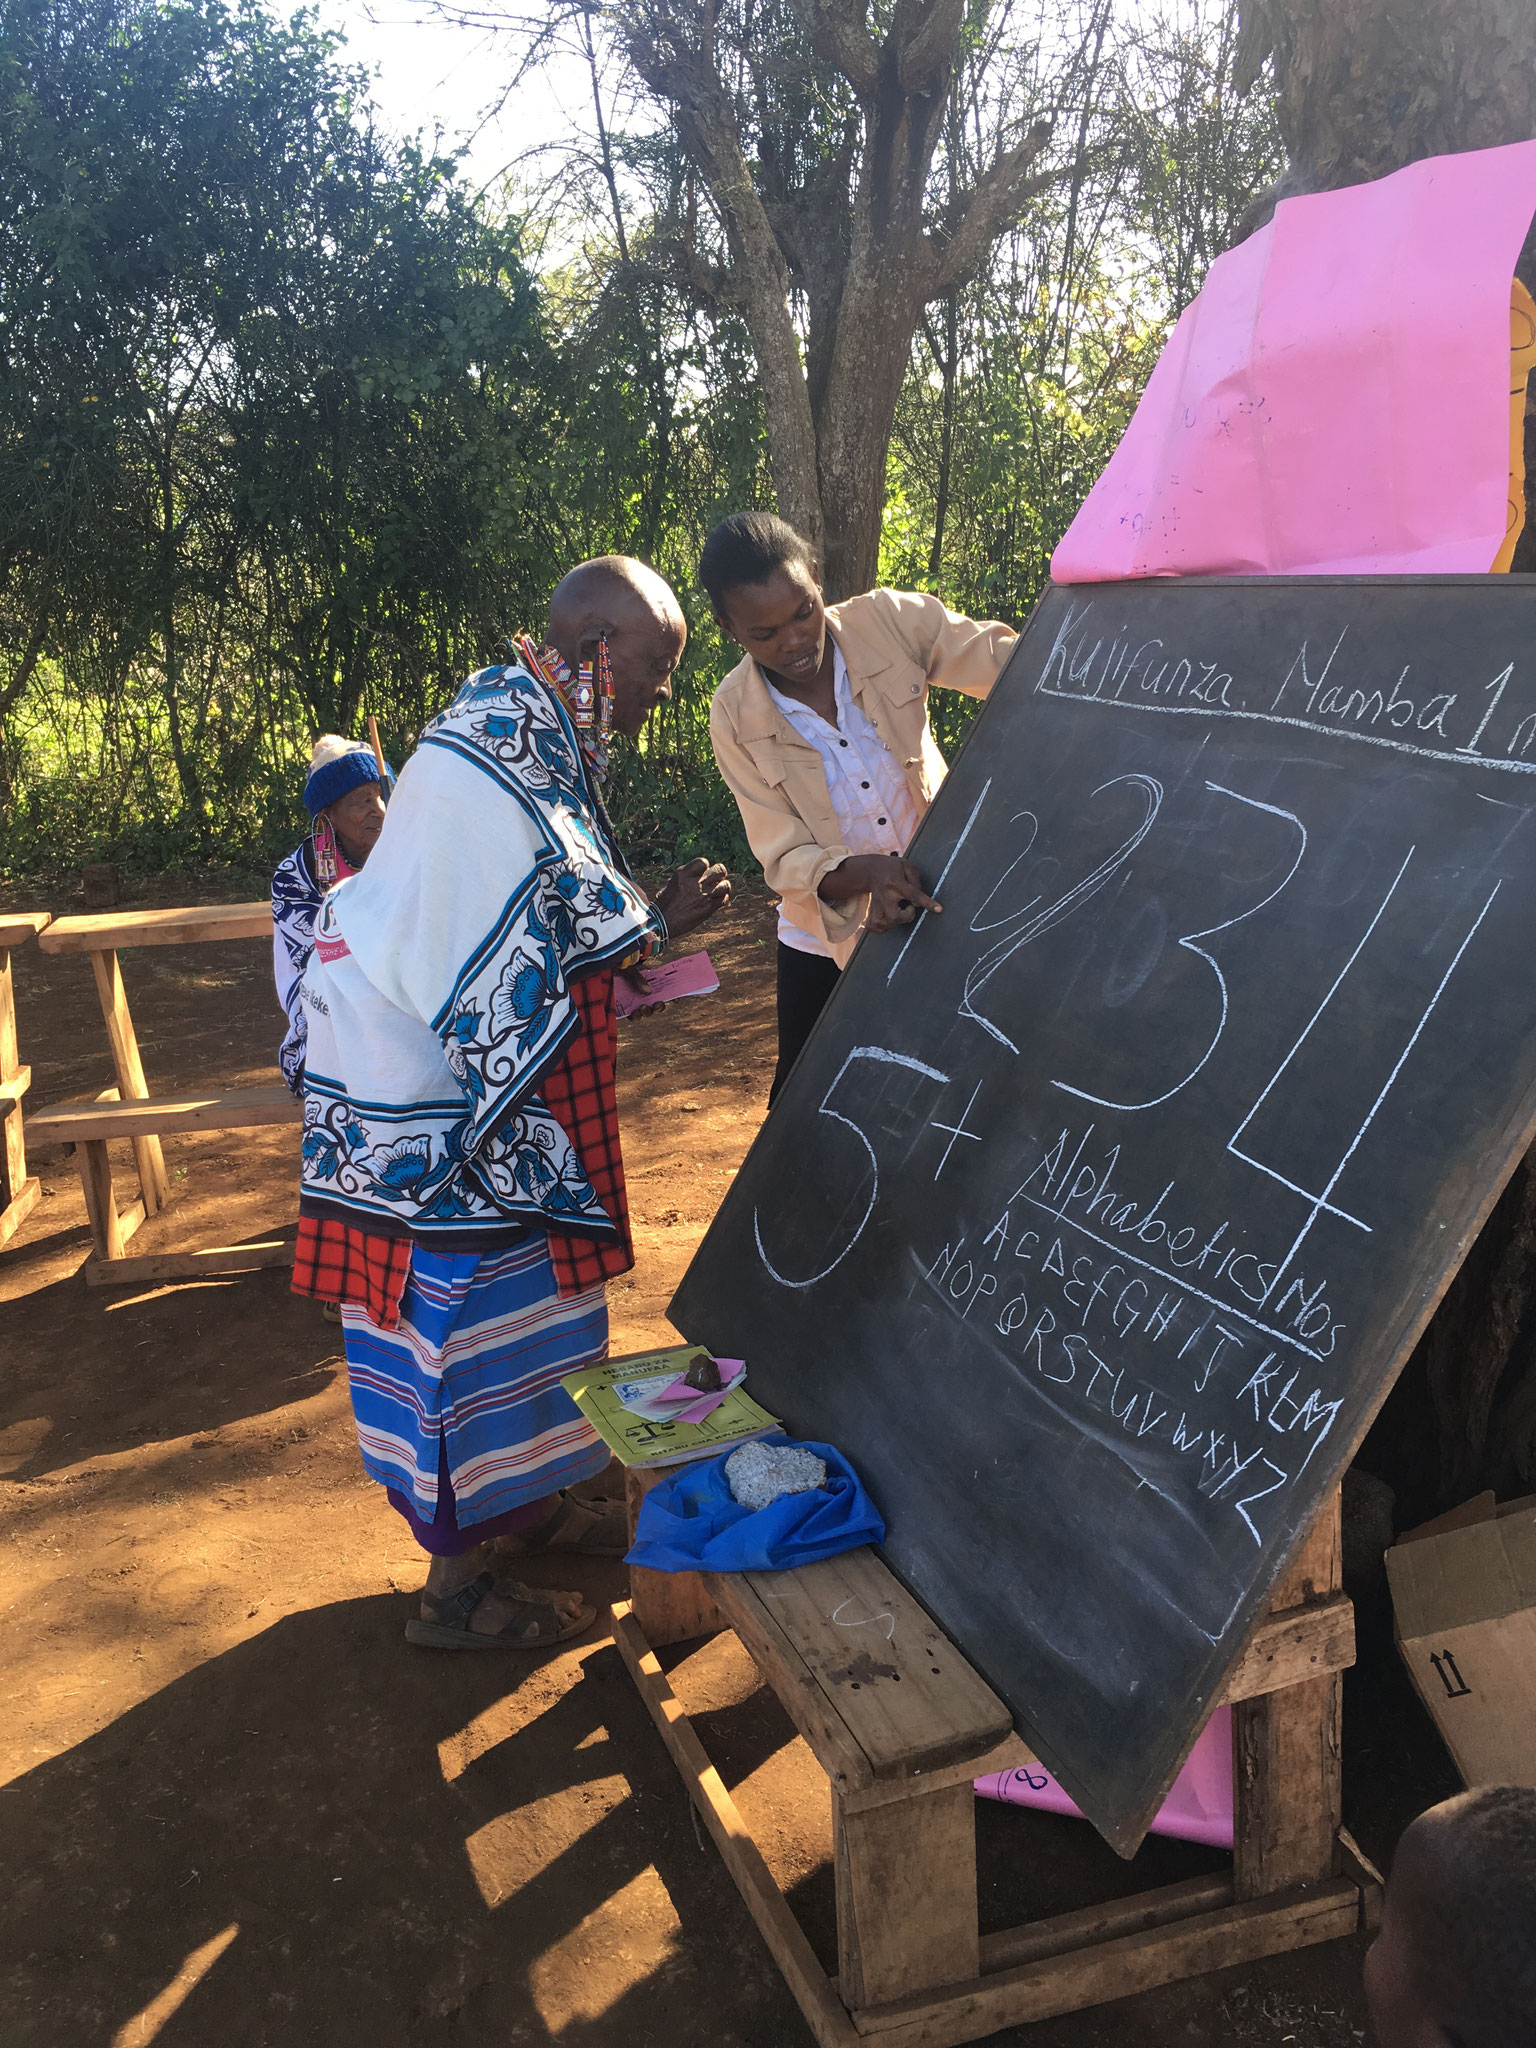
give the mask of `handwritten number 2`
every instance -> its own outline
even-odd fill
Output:
[[[1139,773],[1114,778],[1092,791],[1094,796],[1124,784],[1136,790],[1145,804],[1145,815],[1134,831],[1104,863],[1042,910],[1030,916],[1034,900],[1015,915],[1015,929],[985,952],[968,971],[958,1015],[970,1018],[1015,1054],[1018,1047],[995,1022],[974,1006],[989,981],[1018,951],[1076,912],[1107,884],[1149,833],[1161,807],[1164,789],[1154,778]],[[1033,845],[1036,819],[1026,812],[1030,827],[1029,838],[1023,851],[1010,863],[971,923],[976,933],[994,929],[1011,918],[981,922],[1004,883]]]

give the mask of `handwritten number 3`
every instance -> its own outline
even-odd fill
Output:
[[[1220,924],[1179,937],[1179,946],[1204,961],[1215,977],[1220,997],[1220,1014],[1215,1031],[1199,1060],[1180,1081],[1161,1095],[1142,1102],[1116,1102],[1058,1080],[1051,1084],[1069,1095],[1101,1107],[1125,1111],[1149,1109],[1170,1100],[1199,1074],[1214,1052],[1225,1027],[1228,1013],[1228,987],[1216,958],[1200,944],[1254,916],[1283,893],[1299,867],[1306,851],[1307,833],[1299,818],[1292,812],[1243,795],[1208,781],[1205,788],[1216,794],[1289,822],[1299,835],[1299,844],[1293,861],[1279,884],[1259,901]]]

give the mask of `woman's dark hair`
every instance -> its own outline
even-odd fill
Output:
[[[731,515],[717,524],[707,536],[698,565],[698,577],[717,613],[722,612],[727,594],[735,588],[767,582],[777,569],[796,562],[814,566],[817,558],[810,544],[788,523],[772,513],[756,511]]]

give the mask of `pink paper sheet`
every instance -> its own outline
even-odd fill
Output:
[[[1233,1771],[1231,1709],[1221,1706],[1212,1715],[1153,1822],[1150,1832],[1231,1849],[1234,1836]],[[974,1791],[980,1796],[1081,1818],[1080,1810],[1042,1764],[991,1775],[974,1780]]]
[[[1281,202],[1270,224],[1213,263],[1202,291],[1181,316],[1122,440],[1054,554],[1051,575],[1060,583],[1199,574],[1487,572],[1505,535],[1509,431],[1509,295],[1514,266],[1536,205],[1536,141],[1422,161],[1377,182]]]
[[[615,1004],[617,1015],[622,1019],[651,1004],[668,1002],[684,996],[715,992],[720,984],[706,951],[701,951],[643,970],[648,986],[646,996],[637,995],[622,977],[615,980]]]

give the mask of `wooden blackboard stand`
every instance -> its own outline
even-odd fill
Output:
[[[612,1609],[614,1637],[679,1771],[821,2048],[939,2048],[1374,1926],[1382,1881],[1340,1826],[1340,1672],[1354,1660],[1353,1608],[1341,1591],[1338,1494],[1334,1494],[1232,1674],[1223,1697],[1234,1705],[1236,1836],[1232,1870],[981,1937],[978,1926],[972,1778],[1030,1760],[1006,1709],[869,1549],[786,1574],[672,1575],[635,1571],[631,1600]],[[827,1773],[832,1796],[839,1976],[827,1977],[661,1669],[655,1650],[724,1627],[734,1629]],[[647,1485],[665,1474],[630,1474],[632,1512]]]

